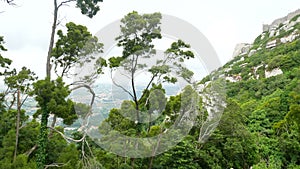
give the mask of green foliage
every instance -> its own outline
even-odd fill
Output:
[[[4,68],[4,72],[0,72],[0,75],[3,75],[8,73],[7,70],[9,67],[9,66],[12,62],[10,59],[6,58],[4,58],[1,54],[1,53],[0,54],[0,67],[3,68]],[[7,49],[3,46],[4,40],[3,36],[0,36],[0,52],[2,52],[3,51],[7,51]]]
[[[91,62],[92,59],[95,59],[94,55],[102,53],[103,44],[98,42],[98,38],[94,36],[88,31],[86,27],[81,25],[77,25],[72,22],[66,24],[67,29],[67,33],[65,36],[61,30],[58,31],[57,34],[59,38],[57,41],[55,46],[52,51],[52,60],[51,60],[54,64],[55,72],[58,73],[58,68],[63,69],[60,75],[61,77],[68,73],[71,68],[77,65],[83,64],[87,62]],[[100,65],[105,65],[106,63],[100,59]]]
[[[255,54],[250,57],[245,57],[244,61],[237,62],[242,57],[239,56],[225,65],[221,70],[230,67],[233,69],[227,73],[230,75],[241,74],[242,80],[237,83],[226,83],[227,97],[227,107],[223,115],[219,125],[219,129],[212,135],[206,144],[219,150],[221,149],[223,154],[220,156],[216,149],[214,154],[218,156],[218,166],[214,160],[204,162],[206,168],[213,168],[210,164],[217,166],[240,168],[245,168],[244,164],[240,163],[245,157],[244,151],[249,158],[246,161],[248,168],[253,165],[253,168],[296,168],[299,164],[299,129],[298,125],[300,121],[298,117],[299,112],[298,93],[300,92],[298,79],[300,78],[299,69],[299,40],[297,39],[292,42],[283,44],[278,44],[274,49],[264,49],[258,50]],[[264,45],[269,41],[274,40],[268,37],[268,33],[265,33],[265,38],[261,39],[260,35],[254,42],[254,49]],[[280,68],[285,73],[269,78],[265,78],[265,71],[270,71],[276,68]],[[247,134],[241,137],[246,137],[249,142],[246,144],[241,140],[232,137],[226,138],[231,135],[230,131],[238,131],[236,135],[242,133]],[[238,126],[233,119],[239,119],[232,114],[227,114],[228,109],[231,109],[239,115],[241,120]],[[291,31],[282,32],[277,38],[289,35]],[[252,78],[253,74],[260,75],[259,79]],[[244,63],[248,63],[243,67],[239,66]],[[231,159],[239,159],[238,162]],[[233,105],[232,101],[237,103]],[[242,149],[248,149],[246,152]],[[215,139],[219,139],[218,143]]]
[[[77,117],[73,104],[73,103],[70,99],[66,100],[66,97],[69,96],[70,92],[68,88],[64,83],[61,77],[54,81],[50,81],[47,77],[45,80],[39,80],[33,84],[34,89],[32,93],[35,97],[36,102],[37,101],[40,108],[35,115],[36,117],[40,114],[42,115],[41,122],[41,126],[39,140],[38,168],[43,168],[46,163],[47,158],[47,154],[46,150],[48,145],[48,137],[47,139],[48,131],[47,133],[48,118],[50,114],[54,114],[58,117],[63,118],[63,122],[66,124],[72,124]]]
[[[250,49],[256,49],[260,47],[264,47],[269,40],[270,33],[268,32],[267,31],[264,35],[263,39],[262,40],[262,35],[260,35],[255,39],[253,43],[253,47]]]
[[[14,70],[10,72],[12,76],[6,76],[5,82],[12,90],[17,88],[28,94],[29,88],[33,88],[31,94],[35,96],[39,109],[35,114],[35,118],[42,114],[40,123],[35,121],[27,122],[28,118],[22,110],[21,115],[21,123],[17,159],[13,162],[14,143],[17,111],[13,109],[7,110],[4,104],[6,96],[2,95],[0,101],[0,168],[7,169],[16,169],[42,168],[52,163],[62,164],[59,168],[69,169],[74,168],[180,168],[202,169],[243,168],[270,169],[276,168],[297,169],[300,165],[300,80],[300,64],[299,59],[300,40],[296,40],[290,43],[280,44],[271,50],[263,48],[250,57],[243,56],[238,56],[218,70],[204,78],[199,84],[203,84],[214,78],[218,73],[222,74],[225,68],[232,68],[228,75],[242,75],[242,80],[235,83],[226,82],[226,107],[217,128],[203,144],[198,142],[200,130],[203,124],[210,116],[198,94],[191,86],[186,86],[180,94],[167,98],[162,82],[176,83],[179,77],[191,83],[192,72],[182,65],[185,60],[193,58],[194,54],[189,50],[190,46],[181,40],[177,40],[166,50],[164,59],[158,59],[156,64],[147,69],[153,78],[144,89],[140,98],[132,92],[132,100],[124,100],[120,107],[111,109],[107,118],[99,127],[99,131],[103,136],[100,143],[112,145],[110,149],[124,151],[124,147],[113,144],[123,141],[124,145],[133,147],[137,145],[129,140],[111,140],[107,139],[120,133],[127,136],[144,138],[156,136],[166,131],[183,119],[186,112],[190,112],[189,117],[197,117],[194,125],[188,136],[168,151],[154,157],[138,159],[118,156],[99,147],[87,136],[85,140],[76,144],[67,142],[57,133],[53,133],[49,137],[48,118],[51,114],[61,118],[65,124],[72,124],[77,117],[75,113],[75,108],[80,118],[85,118],[91,107],[81,103],[73,103],[68,97],[70,93],[69,86],[65,85],[61,77],[55,80],[45,79],[31,84],[35,79],[34,74],[25,67],[18,73]],[[157,13],[140,15],[135,11],[122,18],[121,33],[117,38],[118,45],[123,48],[122,56],[109,58],[107,63],[102,57],[96,61],[96,69],[98,74],[103,73],[103,67],[109,66],[113,70],[120,67],[134,75],[138,70],[144,70],[148,63],[139,63],[139,58],[147,59],[155,55],[155,48],[153,40],[161,38],[160,27],[161,14]],[[94,53],[101,52],[102,44],[88,32],[86,27],[72,23],[67,23],[68,34],[58,31],[58,40],[52,54],[52,60],[56,69],[64,71],[59,76],[65,76],[70,68],[91,61]],[[98,2],[77,1],[85,14],[92,17],[98,10],[97,6],[91,7]],[[266,32],[264,38],[258,37],[254,42],[254,49],[264,45],[271,40]],[[265,79],[265,71],[270,71],[276,68],[283,69],[284,74]],[[10,62],[0,56],[0,65],[3,69],[7,69]],[[38,152],[33,152],[29,157],[25,153],[38,143]],[[80,140],[84,134],[76,132],[72,136],[75,140]],[[148,124],[133,120],[138,113],[140,120],[149,120]],[[138,147],[149,148],[149,142],[138,143]],[[3,37],[0,41],[1,52],[6,50],[3,46]],[[291,32],[282,32],[278,37],[285,36]],[[257,79],[252,78],[254,73],[261,76]],[[56,130],[63,132],[63,128],[56,126]],[[168,140],[162,140],[163,145]],[[174,131],[174,135],[181,134]],[[38,166],[34,165],[37,160]],[[174,69],[177,77],[174,76]],[[137,64],[133,66],[135,60]],[[246,60],[241,61],[242,57]]]
[[[200,167],[199,163],[195,162],[198,156],[197,149],[194,148],[195,144],[192,138],[187,137],[181,142],[173,148],[167,152],[159,156],[157,160],[157,165],[153,167],[155,168],[159,168],[161,167],[169,169],[177,168],[180,169],[199,169]]]
[[[5,111],[7,110],[2,110],[0,116],[0,145],[2,148],[2,143],[3,139],[8,132],[15,127],[16,118],[15,117],[17,113],[17,111],[15,110]]]
[[[26,152],[36,144],[36,139],[38,135],[39,127],[39,123],[33,121],[28,123],[27,123],[25,127],[21,128],[19,135],[18,154],[18,155],[15,162],[14,163],[12,162],[14,150],[15,142],[15,127],[11,128],[8,132],[3,135],[4,137],[2,143],[1,141],[0,154],[0,168],[2,169],[10,168],[12,169],[17,168],[24,169],[35,168],[36,166],[35,162],[34,162],[30,159],[33,157],[27,157],[29,156],[22,154]],[[10,114],[14,114],[11,111]],[[14,119],[11,121],[15,121],[15,117]]]
[[[68,88],[64,83],[61,78],[57,78],[59,79],[52,81],[48,80],[50,79],[40,80],[33,84],[34,86],[34,91],[31,93],[35,95],[36,102],[37,101],[39,106],[41,109],[36,113],[42,112],[44,111],[48,113],[48,117],[50,113],[53,114],[57,115],[57,117],[63,118],[65,124],[72,124],[77,117],[75,112],[73,103],[70,99],[66,100],[66,97],[69,96],[70,92]]]
[[[8,87],[11,90],[21,90],[19,91],[23,94],[28,94],[31,92],[32,84],[37,78],[34,72],[33,72],[29,69],[25,67],[22,67],[21,71],[17,72],[14,68],[10,73],[10,75],[5,77],[4,82]]]
[[[154,52],[153,50],[154,44],[153,46],[152,41],[155,39],[159,39],[162,37],[160,33],[160,21],[161,17],[162,17],[160,13],[146,14],[140,15],[135,11],[133,11],[125,16],[121,21],[122,25],[121,26],[121,35],[116,38],[117,41],[118,39],[118,46],[123,47],[123,56],[122,56],[124,59],[133,54],[142,55],[142,54]]]
[[[91,18],[97,14],[97,13],[100,9],[101,8],[97,5],[99,2],[103,2],[103,0],[76,0],[76,7],[79,8],[80,8],[82,14],[83,14],[89,17],[90,18]]]
[[[28,157],[25,155],[18,155],[16,159],[16,162],[12,163],[8,160],[2,160],[0,164],[0,168],[3,169],[36,169],[36,164],[34,162],[30,161],[28,161]]]
[[[296,21],[300,16],[300,15],[297,15],[293,17],[290,21],[291,22]]]

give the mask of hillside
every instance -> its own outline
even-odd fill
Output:
[[[245,140],[238,143],[232,143],[232,137],[227,137],[221,136],[222,141],[219,142],[223,150],[227,149],[229,143],[231,147],[231,154],[232,162],[231,166],[235,168],[249,168],[238,164],[245,159],[244,153],[248,155],[252,151],[251,160],[256,157],[253,168],[299,168],[300,162],[300,129],[300,105],[299,101],[300,97],[300,18],[299,9],[285,17],[276,20],[270,25],[264,25],[262,33],[251,43],[238,44],[234,53],[234,58],[222,67],[212,73],[201,81],[200,84],[209,84],[211,79],[226,78],[226,91],[228,107],[223,116],[217,131],[210,139],[212,140],[219,139],[218,131],[223,132],[222,123],[229,123],[235,131],[238,136],[243,135],[248,135],[254,147],[248,148],[249,144],[243,144]],[[230,118],[236,118],[241,117],[241,126],[237,127],[236,124],[231,122]],[[230,104],[235,104],[231,111]]]
[[[8,90],[0,92],[0,169],[44,169],[48,168],[73,169],[132,169],[136,168],[147,169],[300,169],[300,9],[276,20],[269,25],[263,25],[263,32],[251,43],[237,44],[233,59],[195,84],[192,80],[194,72],[185,67],[184,62],[195,57],[191,46],[182,40],[175,41],[164,53],[164,57],[149,65],[149,58],[155,58],[155,47],[154,40],[162,38],[160,27],[162,15],[158,13],[148,14],[140,14],[134,11],[124,17],[120,25],[121,33],[116,39],[117,45],[123,50],[121,56],[114,56],[107,59],[95,57],[94,54],[102,51],[103,44],[88,31],[87,27],[70,22],[66,24],[67,30],[58,30],[58,39],[49,56],[51,63],[48,67],[51,75],[51,64],[58,78],[48,76],[44,79],[35,78],[35,73],[25,67],[19,72],[9,66],[12,61],[0,55],[0,73]],[[93,89],[93,83],[100,75],[105,73],[104,68],[109,68],[111,74],[120,73],[112,81],[117,89],[112,90],[112,85],[98,85]],[[68,72],[77,66],[81,68],[89,67],[89,74],[68,85],[63,79],[74,73]],[[146,86],[139,86],[135,78],[141,70],[146,71],[150,78]],[[179,84],[178,78],[185,80],[183,89],[168,87],[164,84]],[[0,54],[7,50],[4,45],[4,38],[0,36]],[[91,60],[96,60],[95,64],[90,64]],[[30,104],[25,105],[28,97]],[[129,84],[128,88],[121,85]]]

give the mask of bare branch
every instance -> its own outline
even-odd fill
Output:
[[[92,151],[87,140],[85,138],[84,141],[86,144],[89,150],[92,157],[94,158],[93,152]]]
[[[56,114],[54,114],[51,125],[52,128],[54,128],[56,123],[57,118]],[[51,130],[48,136],[48,137],[52,137],[54,131],[52,130]],[[51,112],[50,111],[50,113],[51,113]]]
[[[70,91],[72,91],[76,90],[80,88],[85,88],[89,90],[89,91],[92,95],[92,99],[90,105],[91,107],[93,104],[95,99],[95,95],[96,95],[92,88],[88,85],[86,84],[81,84],[71,89]]]
[[[64,5],[70,2],[76,1],[74,0],[67,0],[62,2],[58,5],[57,9],[58,8],[59,8]]]
[[[125,74],[121,72],[120,73],[120,74],[128,78],[132,78],[130,76]]]
[[[16,6],[16,5],[13,1],[15,0],[5,0],[7,4],[14,6]]]
[[[78,143],[79,142],[81,142],[85,139],[86,135],[85,133],[82,138],[78,140],[76,140],[72,138],[67,136],[63,133],[56,129],[50,126],[48,126],[48,128],[56,132],[62,136],[69,144],[70,142],[70,141]]]
[[[23,100],[20,105],[20,109],[21,108],[29,96],[27,94],[26,96]]]
[[[111,78],[114,85],[120,88],[125,92],[128,93],[134,100],[134,96],[133,95],[129,90],[125,89],[125,88],[114,81],[112,75],[112,71],[111,74]]]
[[[155,75],[153,75],[146,88],[144,89],[147,90],[148,90],[153,81],[157,75],[156,73]],[[145,95],[146,93],[144,92],[140,98],[141,100]]]
[[[16,100],[16,95],[17,91],[13,91],[15,92],[11,95],[13,95],[13,100],[12,100],[10,105],[8,109],[9,110],[11,110],[13,105],[14,105],[14,104]]]
[[[26,127],[26,123],[24,123],[23,125],[22,123],[22,127],[21,125],[19,129],[20,129],[20,130],[25,127]]]
[[[7,87],[6,91],[4,92],[2,98],[1,96],[0,100],[3,100],[8,93],[9,93],[9,89],[11,88]]]
[[[36,145],[38,144],[34,145],[31,149],[26,152],[25,151],[25,155],[29,156],[33,153],[32,152],[36,150],[38,145]]]
[[[58,168],[63,167],[69,163],[71,161],[66,162],[68,163],[54,163],[49,165],[45,165],[45,168],[43,169],[46,169],[50,167],[60,167]]]

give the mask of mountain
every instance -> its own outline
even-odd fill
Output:
[[[233,59],[203,79],[199,84],[205,84],[206,86],[217,79],[225,79],[226,97],[227,107],[223,114],[222,118],[218,127],[206,143],[210,146],[215,146],[224,157],[227,151],[226,165],[219,165],[221,168],[229,166],[235,168],[274,168],[299,168],[300,164],[300,67],[300,9],[283,17],[275,20],[269,25],[263,25],[263,32],[251,43],[242,43],[237,45],[233,54]],[[249,139],[246,144],[244,138]],[[213,167],[208,165],[207,168]]]
[[[233,54],[234,58],[217,71],[216,72],[220,74],[220,76],[224,75],[226,79],[232,82],[240,81],[241,80],[245,81],[251,79],[269,78],[275,76],[288,72],[299,65],[299,57],[298,52],[299,48],[300,28],[300,9],[282,18],[276,20],[269,25],[263,25],[263,32],[255,39],[253,43],[242,43],[237,45]],[[210,74],[213,76],[215,73]]]
[[[80,102],[73,107],[71,102],[65,102],[68,91],[60,79],[53,83],[43,80],[34,85],[36,98],[43,108],[39,110],[35,109],[36,102],[31,97],[22,107],[28,111],[18,111],[14,108],[7,110],[5,103],[9,102],[8,97],[0,99],[0,169],[37,169],[36,161],[45,161],[46,166],[42,165],[38,168],[60,168],[64,169],[83,168],[120,168],[127,169],[134,168],[163,169],[230,169],[300,169],[300,9],[263,26],[263,31],[253,42],[238,44],[233,54],[233,59],[204,78],[199,83],[192,86],[187,86],[182,90],[172,85],[153,85],[149,91],[145,91],[145,97],[134,102],[127,98],[141,96],[144,87],[136,85],[137,96],[128,96],[123,89],[114,89],[110,84],[94,85],[94,92],[97,96],[94,101],[94,107],[87,106],[91,101],[91,94],[84,89],[73,92],[69,98],[76,102]],[[69,122],[74,118],[75,109],[79,117],[85,117],[78,120],[71,126],[62,125],[62,119],[57,119],[58,125],[47,132],[47,124],[34,119],[28,121],[28,115],[35,113],[49,114],[53,111],[57,111],[61,116],[65,112],[73,112],[72,116],[66,118]],[[139,23],[151,15],[146,14],[141,17],[133,12],[133,18],[138,18]],[[181,43],[172,45],[177,56],[183,52],[175,50]],[[156,22],[160,20],[150,18],[149,23]],[[41,147],[47,149],[39,153]],[[21,127],[16,131],[16,124]],[[144,120],[138,124],[137,119]],[[48,123],[52,121],[50,115]],[[161,16],[155,12],[155,16]],[[131,21],[131,17],[125,17]]]

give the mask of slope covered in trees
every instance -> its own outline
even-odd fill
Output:
[[[67,169],[80,168],[162,168],[201,169],[216,168],[271,169],[278,168],[295,169],[300,168],[300,43],[299,37],[300,25],[296,16],[289,22],[295,22],[289,30],[285,24],[280,25],[275,29],[278,33],[264,32],[256,38],[250,50],[237,56],[231,61],[198,82],[192,82],[193,73],[181,63],[194,57],[189,45],[182,40],[175,41],[165,52],[165,59],[158,59],[155,65],[147,65],[139,60],[152,58],[155,53],[155,45],[152,40],[161,38],[160,27],[161,13],[142,15],[132,11],[122,19],[121,32],[117,38],[118,46],[123,48],[122,56],[112,57],[107,60],[96,58],[92,54],[100,53],[103,45],[89,33],[86,27],[72,23],[67,24],[67,33],[58,30],[58,40],[53,45],[47,66],[51,63],[58,78],[54,80],[50,79],[50,75],[44,79],[37,80],[34,73],[25,67],[19,72],[10,68],[11,60],[0,56],[1,75],[5,78],[6,89],[0,97],[0,169],[59,168]],[[103,67],[108,67],[112,72],[121,67],[124,73],[128,73],[131,90],[124,89],[117,81],[113,82],[131,97],[123,101],[120,108],[110,109],[108,118],[97,126],[97,131],[105,136],[100,139],[90,138],[86,133],[78,131],[65,136],[63,126],[58,126],[48,124],[49,116],[61,118],[65,124],[71,124],[78,118],[86,119],[90,115],[95,95],[90,86],[95,77],[102,73]],[[63,81],[72,67],[96,59],[94,72],[77,83],[67,84]],[[136,72],[148,66],[150,79],[141,95],[137,94],[134,78]],[[87,88],[93,97],[89,105],[76,103],[68,98],[71,92],[79,88]],[[178,94],[167,98],[163,83],[176,83],[180,78],[189,84]],[[33,120],[28,120],[26,113],[22,108],[24,101],[31,95],[39,104]],[[160,151],[161,144],[169,146],[168,140],[183,135],[180,124],[191,129],[185,137],[167,151]],[[225,87],[224,93],[219,93],[218,97],[222,98],[220,102],[204,97],[200,87],[207,91]],[[141,142],[131,139],[112,139],[115,135],[120,134],[130,137],[145,138],[159,136],[155,143],[145,139]],[[219,118],[204,106],[212,101],[220,111],[225,104],[224,113]],[[141,148],[156,155],[137,159]],[[208,126],[216,126],[215,130],[208,130],[207,119],[216,119]],[[0,54],[6,50],[1,36],[0,38]],[[109,145],[108,147],[99,146],[99,143]],[[80,114],[74,112],[76,108],[80,110]],[[114,154],[115,151],[120,151],[118,155]],[[209,138],[204,136],[210,132]],[[131,148],[136,151],[126,151]],[[89,49],[85,45],[88,41]],[[169,133],[165,138],[164,133]],[[111,126],[114,130],[108,130]]]

